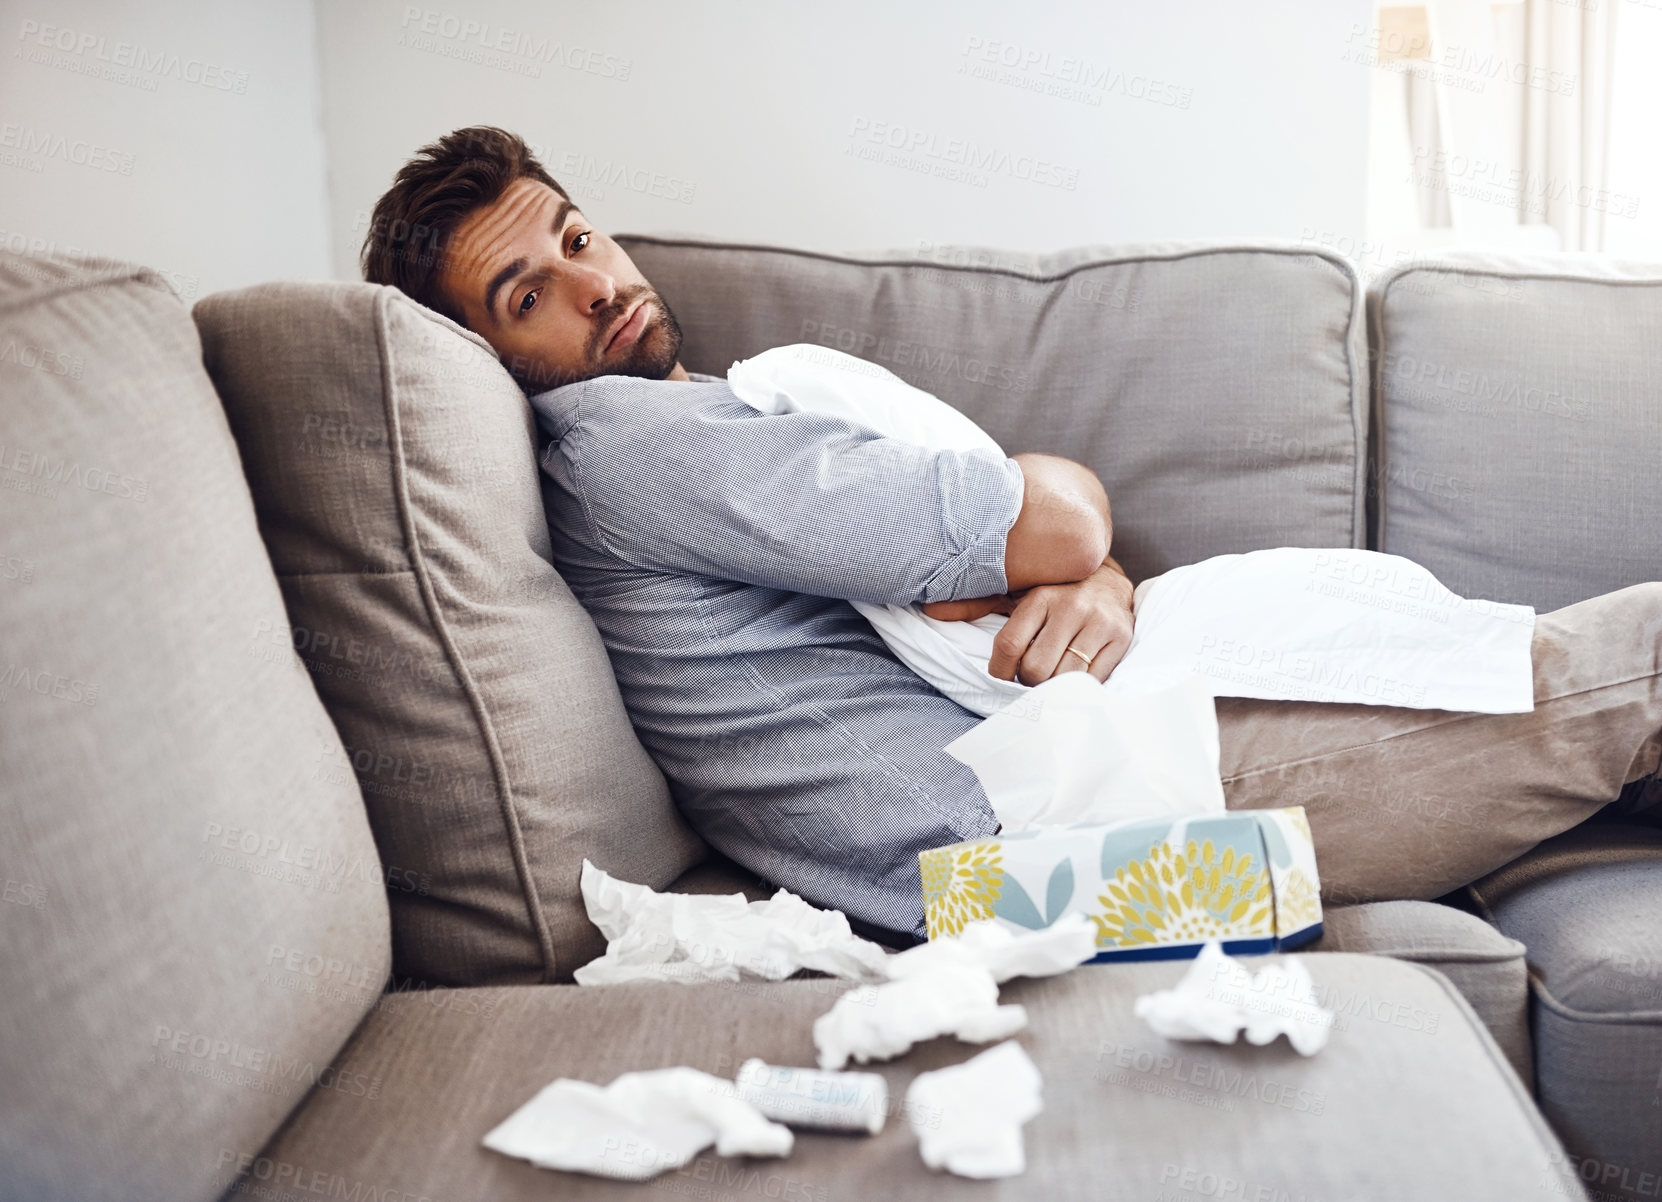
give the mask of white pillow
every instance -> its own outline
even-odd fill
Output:
[[[1526,606],[1463,600],[1441,585],[1428,570],[1404,558],[1365,550],[1283,547],[1215,557],[1143,581],[1135,590],[1133,644],[1104,687],[1123,697],[1158,692],[1198,674],[1214,695],[1371,704],[1480,712],[1526,712],[1534,707],[1530,654],[1535,611]],[[806,411],[836,414],[889,436],[936,449],[1001,448],[965,414],[876,365],[824,346],[793,343],[732,364],[726,378],[739,399],[764,413]],[[1029,687],[988,674],[993,637],[1007,619],[995,613],[973,622],[945,622],[925,616],[921,608],[853,603],[899,658],[935,688],[973,712],[989,716],[1025,694]]]

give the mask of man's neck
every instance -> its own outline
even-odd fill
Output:
[[[684,382],[689,382],[689,378],[688,374],[678,360],[673,369],[665,378],[669,380]]]

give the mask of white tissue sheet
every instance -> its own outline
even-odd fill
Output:
[[[1075,672],[1052,677],[946,745],[946,752],[972,768],[1006,834],[1037,826],[1174,816],[1224,814],[1226,807],[1220,772],[1219,730],[1212,695],[1197,677],[1182,677],[1172,686],[1135,698],[1113,696],[1087,674]]]
[[[704,895],[662,893],[612,877],[584,859],[579,883],[589,917],[608,940],[606,954],[573,972],[577,984],[587,986],[618,985],[645,981],[732,982],[745,978],[781,980],[804,968],[855,981],[883,980],[889,955],[881,946],[855,936],[842,912],[818,909],[782,888],[766,901],[750,902],[742,894]]]
[[[793,1136],[787,1127],[766,1120],[753,1106],[735,1096],[732,1083],[688,1067],[623,1074],[606,1087],[567,1078],[555,1080],[483,1137],[483,1146],[543,1167],[629,1180],[644,1180],[684,1165],[713,1142],[719,1155],[782,1157],[792,1152]]]
[[[1462,599],[1442,585],[1427,569],[1403,557],[1363,550],[1284,547],[1216,557],[1144,581],[1135,592],[1132,647],[1104,686],[1108,692],[1130,697],[1168,686],[1191,674],[1200,674],[1214,695],[1494,713],[1529,712],[1533,707],[1532,641],[1535,611],[1527,606]]]
[[[1255,973],[1224,953],[1218,940],[1207,941],[1178,986],[1141,996],[1134,1002],[1134,1013],[1159,1034],[1169,1039],[1233,1043],[1243,1030],[1249,1043],[1263,1046],[1283,1034],[1301,1055],[1312,1056],[1327,1043],[1335,1015],[1316,1002],[1310,975],[1302,960],[1290,957],[1270,962]]]
[[[1041,1073],[1018,1043],[1010,1040],[959,1065],[918,1075],[907,1092],[907,1110],[926,1166],[981,1180],[1022,1174],[1026,1167],[1022,1125],[1042,1111]]]
[[[998,1004],[998,984],[1015,976],[1048,976],[1066,972],[1096,954],[1095,928],[1083,914],[1071,914],[1046,929],[1017,935],[989,920],[968,925],[961,936],[933,940],[889,957],[887,984],[848,991],[814,1024],[813,1033],[820,1067],[839,1070],[851,1059],[864,1063],[901,1055],[917,1043],[949,1034],[970,1043],[988,1042],[1014,1034],[1027,1024],[1023,1006]]]
[[[1352,703],[1485,712],[1527,712],[1533,705],[1530,651],[1534,614],[1530,607],[1461,599],[1408,559],[1369,551],[1280,548],[1211,559],[1146,580],[1135,590],[1133,643],[1106,686],[1126,698],[1169,687],[1177,678],[1199,673],[1213,695]],[[876,365],[827,347],[796,343],[732,364],[726,376],[737,397],[761,412],[832,412],[892,437],[933,448],[1003,450],[964,414]],[[938,621],[917,607],[880,606],[855,603],[898,657],[934,687],[977,714],[992,715],[1027,692],[1028,687],[987,673],[993,637],[1007,618],[991,614],[972,623]]]

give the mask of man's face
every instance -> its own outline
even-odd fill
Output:
[[[466,326],[489,341],[511,373],[534,393],[600,375],[625,375],[657,379],[685,375],[677,369],[682,332],[666,305],[617,244],[593,228],[573,204],[542,182],[524,178],[515,181],[496,202],[469,213],[456,228],[439,280],[446,295],[465,318]]]

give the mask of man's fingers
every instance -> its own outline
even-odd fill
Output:
[[[1030,593],[1014,606],[1006,623],[995,635],[988,667],[989,674],[1000,679],[1014,681],[1035,636],[1044,624],[1046,617],[1045,593]],[[1022,683],[1038,683],[1024,678]]]
[[[1129,648],[1130,636],[1128,631],[1121,634],[1117,634],[1104,645],[1093,659],[1089,670],[1091,675],[1101,682],[1105,682],[1114,669],[1124,657]]]
[[[1047,609],[1044,623],[1020,662],[1020,678],[1024,683],[1035,685],[1066,671],[1088,669],[1092,658],[1108,640],[1111,630],[1101,619],[1098,610],[1079,592],[1063,592]],[[1077,655],[1070,651],[1069,647],[1077,649]]]
[[[1048,616],[1046,624],[1021,665],[1023,682],[1036,684],[1067,671],[1084,671],[1103,683],[1129,650],[1132,626],[1128,614],[1124,621],[1105,621],[1095,616],[1081,627],[1070,615],[1053,610]],[[1052,665],[1049,648],[1055,638],[1064,649]],[[1071,630],[1072,634],[1063,641],[1058,637]],[[1073,654],[1070,648],[1077,649],[1079,655]],[[1088,662],[1081,656],[1090,656]]]

